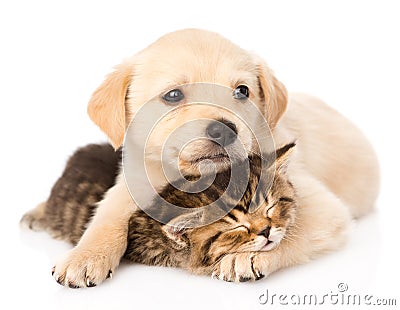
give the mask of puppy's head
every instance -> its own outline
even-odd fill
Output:
[[[126,129],[131,121],[146,104],[152,102],[152,111],[163,116],[154,125],[150,135],[146,139],[146,155],[155,158],[165,154],[167,162],[178,157],[180,168],[187,173],[194,173],[201,163],[212,163],[214,167],[223,167],[233,158],[242,158],[257,149],[253,131],[258,130],[265,119],[272,130],[284,112],[287,104],[287,95],[285,87],[275,78],[271,71],[262,60],[215,33],[201,30],[188,29],[167,34],[145,49],[118,66],[95,92],[89,103],[88,112],[91,118],[109,137],[112,144],[117,148],[123,143]],[[137,147],[145,147],[134,135],[139,137],[143,132],[133,131],[132,141],[137,141]],[[146,122],[145,118],[141,117],[141,122]]]

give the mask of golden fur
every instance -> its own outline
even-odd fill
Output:
[[[283,145],[293,140],[297,140],[298,150],[287,170],[298,195],[298,215],[296,219],[296,231],[292,237],[273,251],[232,254],[225,256],[215,268],[214,275],[220,278],[230,278],[251,277],[251,269],[266,275],[280,268],[305,262],[321,253],[335,249],[346,241],[347,229],[352,217],[361,216],[371,209],[377,195],[379,178],[377,160],[369,143],[354,125],[319,100],[306,95],[288,95],[284,86],[276,79],[271,71],[260,58],[244,50],[217,34],[201,30],[187,29],[168,34],[117,67],[93,95],[88,108],[89,116],[108,136],[116,149],[123,141],[124,133],[130,121],[141,107],[151,99],[182,84],[203,82],[213,83],[234,89],[238,84],[246,84],[250,90],[250,98],[264,114],[271,128],[277,145]],[[109,270],[115,271],[126,248],[127,222],[136,208],[121,174],[116,185],[108,191],[89,227],[76,247],[59,260],[55,268],[55,277],[63,277],[79,286],[85,286],[88,280],[96,285],[106,279]],[[160,154],[160,147],[169,133],[182,124],[200,116],[209,119],[224,117],[220,110],[206,109],[200,106],[182,108],[172,121],[161,123],[159,132],[148,139],[152,154]],[[181,166],[186,170],[194,169],[189,163],[192,155],[201,150],[208,152],[212,149],[208,143],[191,145],[182,151]],[[162,188],[166,181],[158,165],[150,157],[148,173],[156,189]],[[250,132],[238,124],[238,135],[248,153],[256,147]],[[257,126],[262,120],[253,117],[251,126]],[[139,178],[136,186],[141,187],[142,182]],[[150,198],[144,190],[144,199]],[[179,156],[171,152],[170,156]],[[161,102],[158,109],[163,109]]]

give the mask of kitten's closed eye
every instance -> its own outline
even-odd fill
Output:
[[[270,218],[271,218],[275,210],[275,205],[267,209],[264,215],[265,217]]]
[[[233,229],[231,230],[234,231],[239,232],[237,231],[243,232],[250,233],[250,229],[246,226],[245,225],[241,225],[241,226],[236,227]]]

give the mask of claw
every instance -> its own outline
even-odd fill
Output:
[[[223,279],[224,281],[229,282],[233,282],[233,280],[229,277],[231,276],[224,276]]]
[[[112,269],[111,271],[110,269],[106,278],[107,280],[108,278],[112,279],[113,275]]]
[[[61,285],[64,286],[64,279],[65,278],[61,277],[58,273],[55,277],[56,282]]]
[[[265,275],[258,270],[253,268],[253,272],[255,276],[255,280],[259,280],[265,277]]]
[[[86,281],[86,286],[89,287],[95,287],[96,285],[96,284],[92,282],[88,279]]]
[[[248,276],[239,276],[239,282],[246,282],[251,280],[252,278]]]
[[[68,281],[68,287],[74,289],[81,288],[77,285],[72,283],[73,282]]]

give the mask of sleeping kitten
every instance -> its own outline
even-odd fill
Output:
[[[166,225],[151,218],[142,210],[136,211],[132,216],[129,223],[128,246],[124,257],[132,261],[152,265],[181,267],[194,273],[211,275],[215,266],[223,256],[232,253],[274,250],[287,233],[294,220],[295,214],[295,192],[285,173],[286,164],[295,144],[288,144],[276,151],[276,157],[268,154],[262,157],[253,154],[247,161],[235,163],[236,167],[245,166],[249,168],[249,178],[241,176],[231,180],[233,187],[231,191],[226,191],[231,175],[231,169],[217,173],[210,187],[198,193],[192,193],[203,184],[187,182],[183,185],[178,183],[167,185],[155,200],[151,208]],[[55,238],[62,239],[74,244],[78,242],[96,209],[96,202],[100,201],[107,189],[112,186],[119,169],[121,151],[114,152],[110,145],[90,145],[78,150],[69,160],[63,174],[53,187],[49,199],[43,204],[40,213],[27,213],[21,221],[33,229],[45,229]],[[208,216],[206,212],[201,213],[200,208],[216,201],[216,207],[227,214],[213,223],[192,229],[194,221],[200,221]],[[195,213],[178,215],[167,213],[164,200],[179,207],[195,209]],[[189,181],[197,181],[199,176],[186,176]],[[264,275],[256,273],[253,279],[260,279]],[[254,210],[250,208],[252,201],[258,207]],[[229,194],[218,200],[225,191]],[[250,280],[243,276],[239,281]],[[210,182],[206,176],[202,181]],[[63,284],[64,279],[59,279],[59,283]],[[261,172],[263,176],[260,181]]]
[[[180,267],[188,270],[193,273],[211,275],[216,265],[223,256],[234,253],[268,251],[273,250],[288,233],[294,221],[296,208],[294,188],[286,176],[286,164],[295,144],[288,144],[276,151],[276,161],[272,155],[262,157],[255,155],[249,157],[250,169],[249,178],[239,178],[232,181],[234,186],[227,196],[218,201],[217,207],[227,210],[232,209],[225,216],[211,224],[200,227],[191,228],[191,224],[196,218],[196,214],[186,214],[175,217],[167,214],[161,216],[165,222],[170,221],[165,225],[153,220],[143,211],[138,211],[131,217],[129,225],[128,246],[125,257],[132,261],[152,265]],[[168,185],[152,205],[162,214],[163,210],[163,199],[170,203],[183,208],[198,208],[209,204],[218,199],[225,191],[232,171],[227,170],[217,174],[214,181],[210,187],[199,193],[187,193],[195,189],[190,183],[181,191],[176,189],[180,184]],[[239,279],[223,279],[229,281],[235,280],[242,281],[253,279],[257,280],[265,276],[254,270],[254,277],[239,277]],[[253,199],[257,207],[254,212],[250,212],[249,207],[250,203]],[[237,193],[241,194],[240,188],[246,188],[243,197],[238,197]],[[259,179],[263,168],[263,179]],[[244,165],[243,161],[234,165]],[[235,205],[231,205],[232,201],[236,201]],[[207,177],[203,182],[208,183]]]

